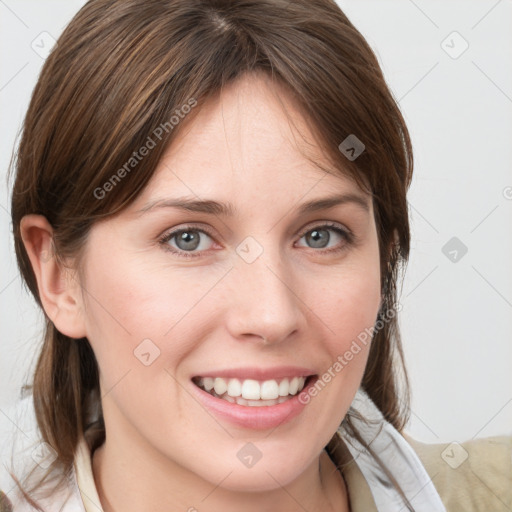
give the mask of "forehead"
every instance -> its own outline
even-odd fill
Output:
[[[207,197],[215,195],[231,202],[244,202],[259,199],[269,198],[269,208],[278,196],[282,202],[295,202],[305,196],[339,192],[365,194],[348,175],[335,168],[325,155],[322,146],[294,98],[285,87],[260,73],[245,75],[227,85],[220,94],[204,103],[183,126],[161,159],[153,177],[133,206],[139,208],[153,198],[163,198],[167,195]]]

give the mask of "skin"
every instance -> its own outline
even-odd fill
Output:
[[[365,328],[373,327],[381,302],[378,240],[371,199],[339,171],[323,172],[304,156],[305,143],[313,161],[329,165],[298,106],[282,86],[271,84],[264,75],[246,75],[225,87],[220,97],[204,105],[166,152],[148,186],[125,211],[95,224],[86,243],[82,277],[47,256],[53,231],[43,216],[29,215],[22,220],[22,234],[35,271],[44,308],[59,330],[70,337],[88,337],[98,362],[107,441],[93,455],[93,472],[104,512],[124,510],[257,512],[266,511],[349,511],[346,485],[324,449],[343,419],[360,384],[368,355],[367,345],[310,402],[298,417],[271,430],[243,429],[216,417],[191,397],[191,377],[213,369],[253,366],[304,365],[322,376]],[[240,213],[233,218],[158,207],[142,215],[139,211],[150,201],[185,196],[233,203]],[[211,228],[212,234],[190,231],[202,239],[192,259],[166,251],[164,247],[187,253],[175,238],[159,245],[159,236],[191,224],[191,229]],[[296,209],[301,203],[335,194],[357,194],[368,202],[368,210],[349,202],[321,211],[299,216]],[[353,244],[328,228],[329,242],[317,247],[307,234],[327,221],[356,235]],[[144,339],[151,339],[161,354],[147,367],[133,353]],[[249,441],[258,447],[263,457],[250,469],[241,464],[236,453]],[[246,237],[253,237],[264,252],[249,264],[235,250]]]

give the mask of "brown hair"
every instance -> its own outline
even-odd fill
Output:
[[[63,33],[45,63],[31,99],[14,165],[15,177],[12,199],[12,218],[15,248],[20,271],[35,300],[41,306],[36,279],[20,235],[20,221],[25,214],[43,214],[53,227],[55,258],[78,257],[91,227],[99,219],[115,214],[132,202],[152,177],[161,155],[184,123],[166,131],[153,149],[109,193],[98,199],[99,191],[135,154],[157,127],[165,125],[176,110],[196,99],[198,107],[242,73],[261,71],[285,85],[298,102],[318,134],[324,148],[340,174],[348,175],[372,193],[381,259],[382,313],[395,307],[397,296],[397,279],[408,257],[410,238],[406,194],[412,175],[413,162],[410,138],[401,112],[386,84],[376,57],[363,37],[332,0],[91,0],[79,11]],[[77,443],[86,430],[91,449],[102,443],[105,435],[101,415],[97,362],[87,339],[72,339],[60,333],[46,316],[46,329],[31,388],[37,423],[43,440],[55,449],[61,473],[69,476]],[[409,416],[409,393],[396,315],[374,334],[362,386],[389,422],[401,431]],[[351,160],[337,148],[352,133],[366,145],[358,159]],[[94,408],[99,407],[99,419],[92,425]],[[26,499],[37,506],[26,491],[21,489]],[[404,379],[403,386],[396,381],[399,374]]]

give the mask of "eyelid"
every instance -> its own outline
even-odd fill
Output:
[[[185,224],[180,227],[168,229],[162,234],[158,236],[158,241],[166,238],[169,239],[178,234],[184,231],[192,230],[197,231],[204,232],[210,236],[211,238],[215,238],[217,236],[211,228],[206,225],[200,224],[196,224],[193,223],[189,224]]]
[[[299,232],[299,236],[302,237],[307,233],[311,231],[316,228],[323,228],[328,227],[333,228],[337,228],[346,233],[351,234],[349,230],[341,224],[334,221],[321,220],[310,223]]]

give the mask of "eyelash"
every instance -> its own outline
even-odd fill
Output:
[[[184,258],[193,258],[202,256],[202,252],[178,251],[171,247],[166,243],[176,236],[184,232],[190,231],[194,231],[206,234],[213,239],[214,237],[210,230],[204,228],[200,228],[192,226],[187,226],[163,235],[158,241],[159,245],[162,246],[163,250],[170,252]],[[341,252],[355,243],[355,236],[350,232],[341,228],[336,224],[330,223],[325,223],[320,225],[309,228],[301,233],[299,239],[306,235],[308,233],[317,230],[328,228],[334,231],[346,240],[344,245],[338,248],[322,249],[315,251],[326,254],[336,254]],[[315,250],[313,247],[309,249]]]

